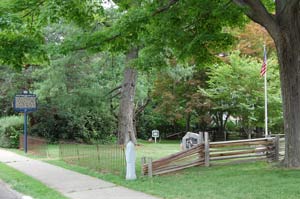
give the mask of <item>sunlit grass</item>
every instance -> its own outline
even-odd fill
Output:
[[[48,162],[56,165],[82,173],[103,179],[123,186],[157,196],[162,198],[171,199],[189,199],[193,198],[198,199],[266,199],[296,199],[300,198],[300,191],[299,187],[300,181],[300,170],[290,170],[279,168],[271,164],[265,162],[261,162],[242,164],[227,166],[197,167],[166,175],[149,178],[140,176],[140,160],[142,156],[151,157],[155,160],[160,158],[180,151],[179,141],[167,142],[156,143],[140,142],[140,146],[136,146],[137,156],[137,171],[138,179],[134,181],[126,181],[124,174],[120,175],[116,175],[111,173],[100,173],[81,166],[71,165],[59,160],[48,160]],[[53,145],[51,150],[58,151]]]
[[[151,157],[155,160],[162,157],[180,151],[179,142],[163,143],[152,143],[142,142],[140,146],[137,146],[137,169],[138,179],[134,181],[126,181],[124,175],[120,176],[107,173],[97,173],[86,168],[73,165],[69,165],[61,161],[50,161],[51,163],[73,170],[109,181],[133,189],[168,199],[189,199],[193,198],[198,199],[265,199],[296,199],[300,198],[300,190],[298,186],[300,183],[300,171],[296,170],[289,170],[278,168],[271,164],[265,162],[261,162],[242,164],[227,166],[201,167],[197,167],[166,175],[149,178],[140,176],[140,158],[144,156]]]
[[[65,199],[67,198],[61,195],[61,194],[29,176],[26,175],[2,163],[0,163],[0,179],[1,179],[10,185],[14,189],[26,195],[32,196],[35,199]]]

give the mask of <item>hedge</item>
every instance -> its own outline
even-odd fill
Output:
[[[11,148],[17,148],[19,145],[19,135],[22,131],[24,122],[24,120],[22,116],[8,116],[10,117],[6,117],[0,118],[0,147]]]

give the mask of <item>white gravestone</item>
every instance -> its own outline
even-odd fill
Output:
[[[127,167],[126,172],[126,180],[134,180],[138,177],[136,177],[135,164],[136,156],[134,143],[131,141],[129,141],[126,146],[126,151],[125,151]]]

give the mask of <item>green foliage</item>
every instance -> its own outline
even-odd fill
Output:
[[[205,70],[197,70],[195,66],[181,65],[174,60],[169,62],[170,67],[165,69],[157,76],[151,96],[153,99],[151,105],[155,112],[149,110],[146,114],[152,113],[150,114],[154,116],[142,116],[153,121],[146,123],[153,123],[153,128],[159,128],[166,133],[174,133],[192,130],[205,130],[205,126],[206,121],[204,122],[209,104],[206,103],[206,99],[202,94],[197,92],[199,86],[200,87],[205,86]]]
[[[47,0],[43,1],[35,0],[13,0],[7,3],[7,1],[0,3],[0,63],[11,65],[19,69],[28,65],[37,65],[44,64],[48,59],[47,53],[43,47],[45,43],[44,38],[41,32],[42,28],[49,25],[50,23],[54,23],[72,22],[86,29],[90,29],[93,24],[97,24],[103,13],[103,9],[99,1],[89,1],[71,0],[67,1],[55,0]]]
[[[41,45],[45,42],[39,30],[34,27],[32,22],[25,23],[26,20],[19,14],[13,12],[13,7],[10,3],[5,2],[0,4],[0,63],[5,64],[11,65],[19,69],[29,64],[38,64],[46,60],[47,60],[46,54]]]
[[[38,62],[35,60],[40,60],[44,58],[44,51],[38,47],[40,44],[40,40],[38,39],[23,33],[16,33],[9,31],[0,31],[0,59],[4,65],[5,64],[6,64],[14,66],[19,69],[23,66],[29,63],[31,64],[35,64]]]
[[[90,143],[95,142],[102,142],[111,141],[113,135],[112,134],[115,125],[112,119],[102,113],[92,112],[81,112],[81,115],[77,115],[80,113],[73,113],[55,106],[56,105],[47,105],[41,104],[38,111],[31,115],[31,123],[30,134],[39,136],[47,138],[51,142],[56,142],[59,140],[74,140],[78,142]]]
[[[258,62],[256,59],[248,57],[240,57],[238,53],[230,54],[229,63],[218,64],[214,65],[210,68],[208,86],[210,87],[204,91],[211,100],[213,104],[212,113],[216,114],[221,113],[233,116],[238,119],[240,124],[244,131],[248,131],[250,127],[250,133],[256,127],[264,127],[264,83],[263,78],[260,78],[259,73],[261,66],[261,62]],[[281,100],[279,78],[278,65],[274,57],[270,57],[268,60],[268,97],[269,95],[268,104],[269,110],[270,126],[280,126],[282,123]]]
[[[246,21],[241,12],[233,3],[223,0],[160,1],[128,0],[114,1],[120,8],[104,10],[99,1],[89,0],[85,1],[75,0],[64,1],[58,0],[5,0],[0,3],[0,63],[26,68],[19,74],[8,75],[9,69],[5,70],[5,78],[0,77],[1,99],[6,114],[12,110],[8,108],[14,93],[24,88],[34,89],[39,98],[40,110],[32,115],[32,133],[48,137],[52,141],[59,139],[75,139],[85,142],[101,139],[111,139],[116,131],[118,100],[117,91],[109,93],[121,83],[121,74],[124,67],[124,57],[117,53],[125,53],[133,47],[139,47],[139,58],[130,64],[146,73],[140,75],[135,100],[137,109],[152,97],[151,106],[136,115],[140,136],[146,138],[153,127],[164,129],[169,132],[184,130],[189,122],[193,129],[205,129],[210,122],[210,115],[220,111],[242,118],[243,126],[261,126],[262,108],[261,100],[261,85],[244,78],[243,70],[239,69],[230,70],[220,63],[222,69],[211,75],[209,95],[214,105],[212,111],[208,111],[210,104],[198,89],[205,87],[206,74],[200,69],[205,63],[219,61],[215,55],[228,49],[235,41],[229,30],[233,27],[243,25]],[[278,116],[282,113],[278,108],[270,109],[274,117],[269,121],[278,128],[282,119]],[[270,106],[279,107],[280,99],[275,85],[270,98]],[[254,64],[250,61],[231,58],[232,65]],[[30,74],[33,69],[33,78],[22,78],[23,74]],[[232,88],[226,88],[227,79],[232,79]],[[239,85],[239,78],[244,80],[243,84],[249,84],[248,88]],[[154,87],[150,84],[154,81],[156,74],[159,78]],[[36,68],[31,65],[44,65],[44,68]],[[17,81],[10,81],[11,77]],[[222,72],[224,76],[217,75]],[[11,82],[16,83],[13,87]],[[240,75],[234,77],[235,73]]]
[[[13,148],[17,148],[19,145],[19,134],[22,132],[24,121],[23,117],[15,116],[12,116],[8,117],[4,117],[0,119],[0,147]]]
[[[67,31],[73,27],[70,25],[63,28],[55,29],[58,26],[49,27],[45,30],[48,40],[48,46],[51,51],[52,59],[51,65],[34,71],[33,76],[35,80],[35,92],[39,98],[39,110],[32,115],[32,124],[31,133],[49,138],[52,142],[61,139],[74,139],[80,142],[100,142],[106,140],[110,140],[114,137],[116,130],[116,120],[115,116],[116,112],[115,108],[118,103],[111,96],[110,91],[119,85],[123,64],[123,57],[116,54],[108,53],[100,53],[92,55],[85,51],[79,51],[63,56],[54,51],[60,44],[60,37],[64,37],[71,33]],[[74,28],[71,32],[77,34],[81,30]]]
[[[222,28],[227,27],[231,27],[243,23],[244,19],[242,16],[240,11],[234,6],[228,5],[226,1],[196,1],[180,2],[176,3],[168,9],[160,11],[160,10],[168,5],[168,1],[155,2],[149,5],[152,15],[150,22],[147,28],[149,36],[145,37],[147,44],[144,48],[152,48],[153,45],[160,49],[160,53],[164,53],[169,58],[170,54],[182,60],[187,60],[191,59],[200,63],[215,60],[214,52],[220,52],[226,49],[233,41],[233,37]],[[229,15],[225,14],[228,10],[231,14]]]
[[[223,1],[200,1],[196,0],[185,2],[178,2],[168,8],[170,1],[156,1],[152,2],[146,1],[126,1],[115,2],[120,6],[120,10],[115,10],[115,20],[105,19],[111,23],[105,23],[97,26],[93,31],[82,34],[76,42],[69,40],[65,44],[65,51],[69,51],[73,49],[90,49],[96,52],[102,51],[106,49],[116,52],[125,52],[129,50],[133,47],[139,47],[140,51],[138,60],[138,64],[140,68],[146,69],[150,67],[158,67],[165,66],[169,58],[175,57],[183,62],[187,61],[201,63],[216,60],[215,54],[224,51],[233,43],[234,39],[226,29],[236,26],[242,25],[245,21],[241,11],[233,4]],[[125,12],[117,12],[125,9]]]
[[[32,72],[36,69],[32,66],[25,68],[24,68],[20,71],[8,66],[4,66],[0,65],[0,102],[1,100],[0,106],[1,108],[0,117],[12,115],[15,113],[13,109],[12,104],[15,94],[19,94],[25,89],[31,92],[33,92],[32,83],[34,80],[32,76]]]
[[[72,21],[83,27],[88,25],[95,20],[96,17],[103,14],[103,9],[99,1],[95,1],[89,0],[85,1],[77,0],[70,0],[66,1],[56,0],[47,0],[43,1],[37,0],[13,0],[5,6],[10,7],[11,12],[19,15],[26,20],[31,18],[31,24],[34,20],[35,26],[40,27],[45,25],[49,25],[49,23],[55,23],[60,21],[63,19],[67,21]]]

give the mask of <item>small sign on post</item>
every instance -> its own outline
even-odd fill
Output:
[[[156,141],[159,136],[159,131],[157,130],[152,130],[152,137],[156,138],[155,139],[155,144],[156,142]]]
[[[24,152],[27,153],[27,113],[36,111],[37,109],[37,100],[36,95],[32,94],[31,94],[27,91],[23,91],[22,94],[19,94],[15,95],[13,105],[14,110],[17,112],[23,112],[24,114]]]

